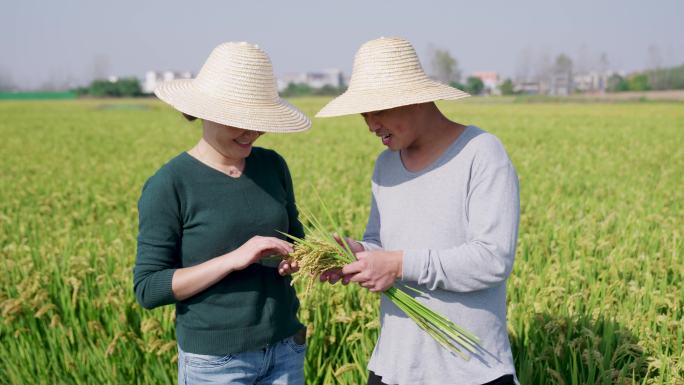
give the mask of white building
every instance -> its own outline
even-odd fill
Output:
[[[142,86],[142,93],[152,94],[154,90],[161,82],[170,80],[179,79],[187,79],[192,78],[192,73],[188,71],[177,72],[169,71],[147,71]]]
[[[499,87],[501,81],[498,73],[491,71],[477,71],[472,74],[473,77],[477,77],[482,81],[484,86],[483,93],[491,95],[498,95],[501,93]]]
[[[286,74],[277,78],[278,91],[284,91],[290,83],[301,84],[305,84],[312,88],[321,88],[325,86],[331,86],[337,88],[341,87],[345,85],[344,75],[342,71],[338,69],[329,69],[318,72],[294,73]]]
[[[573,90],[574,79],[572,73],[568,71],[569,72],[564,72],[558,73],[551,75],[549,81],[550,85],[549,89],[548,94],[554,96],[566,96],[571,94]]]
[[[516,93],[520,93],[524,94],[533,95],[541,94],[543,90],[543,87],[541,83],[536,81],[523,81],[517,80],[519,81],[514,82],[514,90]]]
[[[598,92],[602,93],[606,91],[608,84],[608,80],[614,72],[610,71],[601,73],[599,72],[591,72],[580,74],[574,74],[574,85],[576,90],[582,92]]]

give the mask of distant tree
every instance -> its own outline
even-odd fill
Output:
[[[674,67],[654,69],[649,70],[644,73],[648,79],[648,85],[651,90],[661,90],[684,89],[684,65],[679,65],[681,66]]]
[[[291,82],[280,94],[284,97],[289,97],[304,96],[311,95],[312,91],[311,87],[307,84],[303,83],[297,83]]]
[[[73,92],[77,94],[75,95],[81,96],[85,96],[89,94],[89,87],[85,86],[79,86],[81,87],[76,87],[71,90]]]
[[[514,88],[514,84],[510,78],[508,78],[504,80],[504,82],[499,86],[500,92],[501,90],[502,95],[511,95],[515,94]]]
[[[527,47],[518,53],[516,63],[515,78],[523,80],[531,80],[533,73],[533,67],[532,63],[533,57],[533,53],[530,47]]]
[[[327,84],[322,87],[317,89],[313,89],[313,94],[315,95],[328,96],[334,96],[339,95],[343,92],[343,88],[341,88],[335,87],[329,84]]]
[[[629,90],[629,85],[627,81],[623,77],[618,74],[613,74],[608,78],[607,85],[607,92],[621,92]]]
[[[434,75],[438,80],[446,84],[450,84],[452,82],[459,82],[461,77],[461,73],[456,59],[452,57],[448,50],[437,49],[433,52],[431,63]]]
[[[283,97],[297,97],[314,95],[319,96],[335,96],[339,95],[345,91],[346,87],[343,85],[339,87],[335,87],[329,84],[319,88],[314,88],[305,83],[297,83],[291,82],[284,90],[279,93]]]
[[[627,81],[629,85],[629,90],[634,91],[643,91],[650,90],[651,88],[649,83],[649,79],[647,75],[642,73],[631,76]]]
[[[598,63],[600,73],[604,73],[609,70],[610,63],[608,58],[607,53],[603,52],[600,55]]]
[[[87,94],[91,96],[98,97],[118,97],[118,91],[114,83],[107,80],[100,79],[96,80],[93,80],[88,88]]]
[[[672,89],[684,89],[684,64],[677,67],[671,68],[669,69],[670,81],[670,85]]]
[[[574,66],[575,71],[579,73],[585,73],[589,71],[593,66],[591,62],[591,54],[586,44],[582,44],[579,49],[578,53],[575,57]]]
[[[669,89],[669,71],[662,69],[662,56],[659,47],[655,43],[648,46],[649,65],[649,69],[646,73],[650,89]]]
[[[129,97],[136,97],[142,95],[142,90],[139,82],[137,78],[121,78],[116,83],[120,96]]]
[[[560,54],[556,59],[555,63],[553,67],[554,74],[571,74],[573,69],[573,62],[569,57],[564,54]]]
[[[134,97],[143,95],[142,94],[141,86],[137,78],[123,78],[113,82],[108,80],[94,80],[86,90],[85,88],[85,94],[96,97]],[[81,90],[77,89],[77,93]]]
[[[482,80],[481,79],[477,77],[472,76],[467,78],[465,86],[465,91],[473,95],[477,95],[481,94],[484,88],[484,84]]]
[[[453,82],[449,82],[449,84],[450,86],[460,90],[465,90],[466,86],[460,82],[452,81]]]
[[[541,82],[548,82],[552,76],[554,71],[553,64],[551,57],[551,53],[547,49],[543,49],[538,53],[535,65],[535,70],[532,79],[533,80]]]

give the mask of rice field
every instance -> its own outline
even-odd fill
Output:
[[[501,137],[519,173],[521,186],[521,223],[516,263],[508,285],[508,325],[519,378],[523,384],[684,384],[684,103],[515,103],[503,100],[477,99],[441,105],[448,116],[462,123],[477,125]],[[82,100],[78,101],[2,101],[0,109],[0,383],[15,384],[167,384],[176,382],[176,351],[172,306],[147,312],[136,303],[131,289],[137,227],[137,202],[143,182],[164,162],[193,145],[200,135],[199,125],[186,122],[169,108],[154,100]],[[317,189],[346,233],[356,238],[362,235],[369,207],[369,179],[375,158],[383,146],[366,129],[360,116],[314,121],[314,129],[302,134],[263,136],[259,144],[279,151],[290,164],[299,206],[316,210],[317,197],[311,190]],[[360,384],[366,380],[365,366],[378,332],[378,296],[356,287],[316,285],[302,303],[301,320],[308,325],[307,384]],[[325,99],[300,99],[291,101],[312,116],[324,103]]]

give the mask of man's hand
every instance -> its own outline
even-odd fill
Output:
[[[357,261],[346,265],[342,268],[341,272],[343,276],[343,283],[355,282],[373,292],[381,292],[390,288],[394,283],[396,279],[401,277],[403,260],[403,251],[381,251],[364,251],[356,253]]]
[[[364,249],[363,245],[359,242],[348,237],[347,238],[346,236],[345,241],[351,252],[355,255],[359,252],[364,251]],[[333,236],[335,240],[338,244],[344,248],[346,248],[344,243],[343,243],[341,238],[336,232]]]
[[[278,271],[281,276],[283,276],[291,274],[296,272],[300,269],[299,268],[297,261],[289,261],[285,259],[285,260],[280,261],[278,268]]]
[[[330,284],[334,284],[338,282],[342,277],[342,269],[332,269],[322,273],[319,278],[321,282],[329,282]],[[355,256],[359,253],[364,251],[364,248],[361,243],[348,237],[344,239],[350,250]],[[336,233],[332,235],[339,245],[345,248],[345,246],[340,236]]]

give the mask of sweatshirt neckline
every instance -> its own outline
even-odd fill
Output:
[[[471,131],[477,127],[468,124],[464,130],[447,148],[439,157],[429,164],[422,169],[417,171],[412,171],[408,170],[404,164],[403,160],[401,158],[400,151],[396,151],[396,156],[398,161],[400,165],[401,170],[406,174],[410,176],[418,176],[428,172],[432,170],[442,164],[444,159],[456,148],[460,146],[467,136],[469,136]]]

